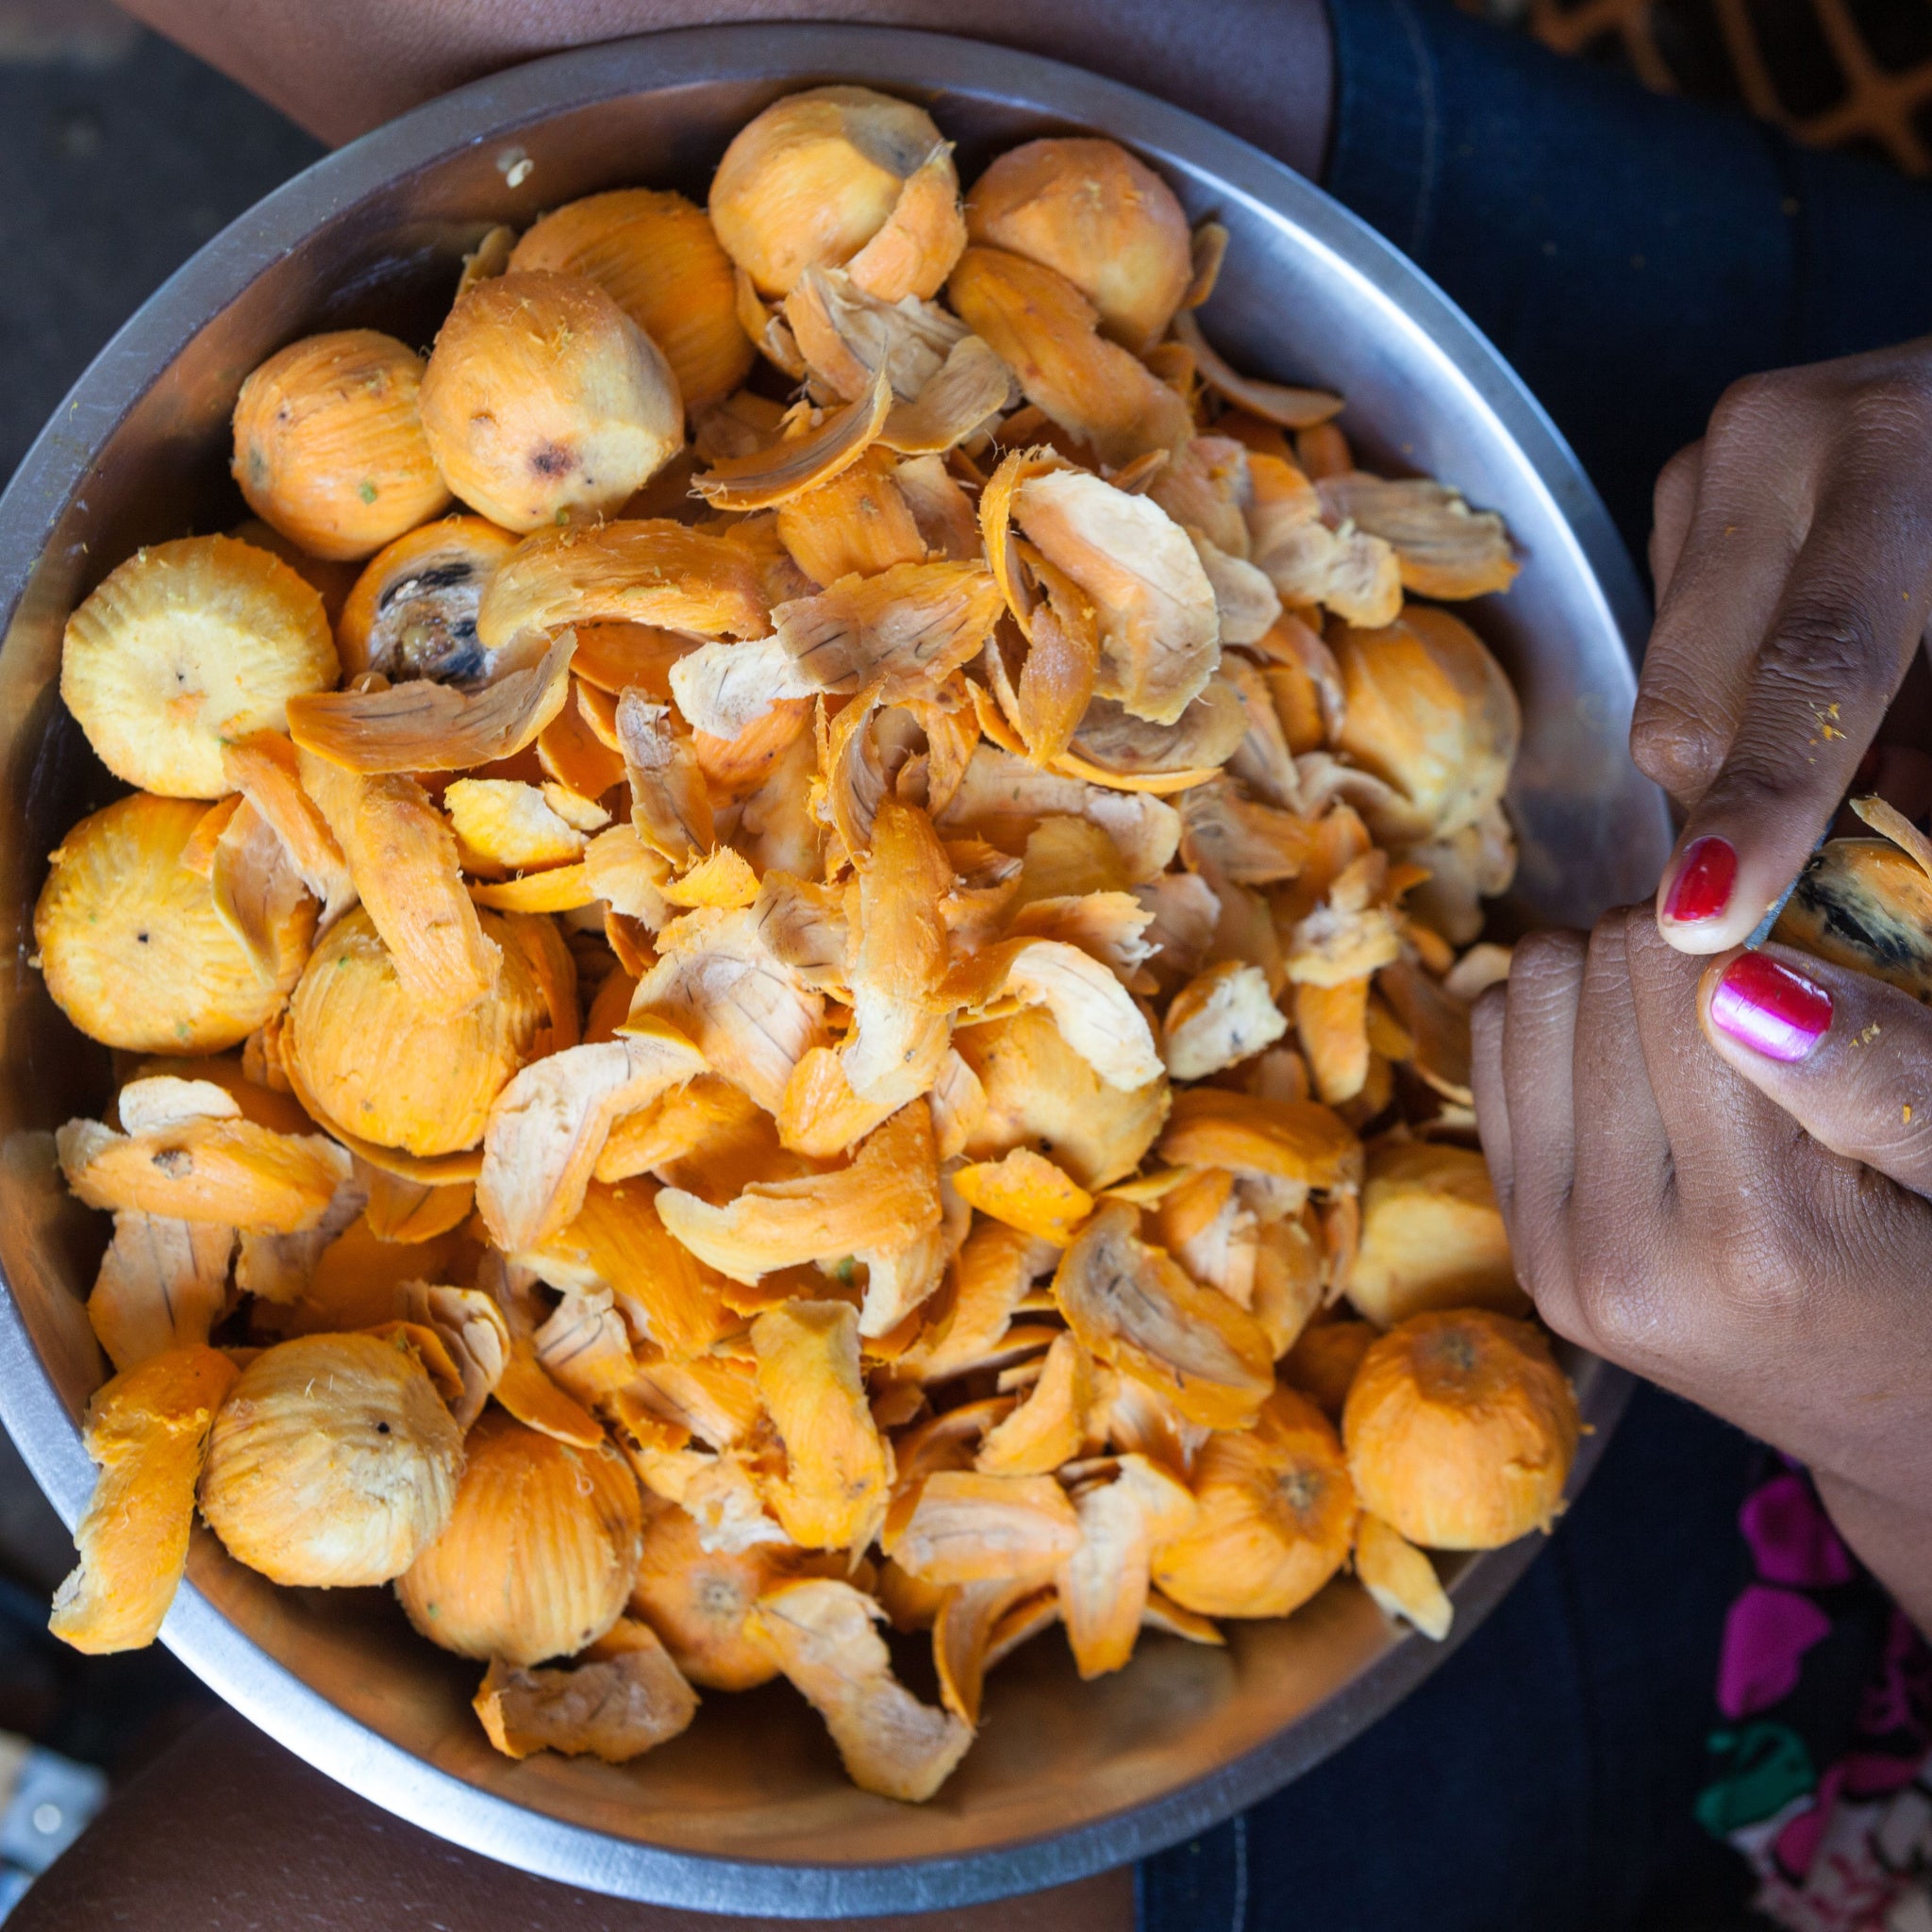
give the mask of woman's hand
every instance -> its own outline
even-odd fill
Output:
[[[1631,741],[1635,760],[1688,815],[1677,848],[1658,888],[1657,911],[1664,937],[1684,952],[1711,954],[1740,943],[1800,870],[1871,747],[1932,613],[1932,337],[1865,356],[1744,379],[1723,397],[1706,436],[1668,464],[1657,485],[1652,558],[1659,611],[1646,656]]]
[[[1924,1628],[1932,1622],[1932,1011],[1890,987],[1782,948],[1704,960],[1673,950],[1647,908],[1611,912],[1591,936],[1547,933],[1519,943],[1507,986],[1487,993],[1474,1013],[1475,1089],[1483,1140],[1522,1280],[1553,1329],[1710,1408],[1809,1464],[1840,1530]]]

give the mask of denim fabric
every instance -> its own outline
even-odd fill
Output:
[[[1315,1771],[1242,1817],[1141,1864],[1139,1879],[1141,1932],[1713,1932],[1742,1924],[1743,1863],[1695,1822],[1724,1614],[1742,1577],[1737,1512],[1758,1451],[1744,1437],[1678,1400],[1648,1388],[1639,1391],[1594,1478],[1524,1579],[1472,1639],[1390,1716]]]
[[[1331,0],[1338,88],[1325,187],[1414,258],[1472,316],[1538,394],[1590,471],[1636,556],[1642,558],[1655,473],[1675,450],[1697,436],[1725,386],[1746,373],[1849,354],[1932,331],[1932,188],[1854,158],[1805,150],[1741,114],[1648,93],[1622,74],[1553,56],[1524,37],[1504,33],[1434,0]]]

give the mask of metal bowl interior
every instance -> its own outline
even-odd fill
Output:
[[[426,343],[450,296],[460,254],[487,228],[599,188],[638,182],[702,190],[729,134],[779,92],[824,79],[863,80],[924,101],[957,145],[965,180],[1000,147],[1045,132],[1098,130],[1128,142],[1166,175],[1194,219],[1212,214],[1232,231],[1226,271],[1204,322],[1224,351],[1255,373],[1335,386],[1350,398],[1343,424],[1372,466],[1435,473],[1506,515],[1527,565],[1514,591],[1474,613],[1523,693],[1527,734],[1510,798],[1524,861],[1506,920],[1576,923],[1649,889],[1669,845],[1664,809],[1624,755],[1641,596],[1600,504],[1543,414],[1461,314],[1395,253],[1316,190],[1236,140],[1126,89],[1038,59],[933,35],[829,27],[733,27],[664,34],[547,59],[437,102],[319,164],[220,236],[151,300],[83,378],[0,501],[0,908],[18,943],[0,1001],[0,1410],[42,1486],[72,1524],[92,1484],[75,1422],[102,1371],[81,1307],[103,1235],[62,1193],[50,1129],[104,1098],[108,1058],[65,1024],[29,966],[31,907],[60,833],[116,791],[56,698],[60,626],[72,605],[137,543],[230,524],[242,511],[225,473],[228,413],[242,375],[283,341],[316,327],[373,324]],[[492,1753],[468,1708],[475,1670],[413,1639],[386,1592],[281,1591],[235,1564],[202,1529],[165,1639],[210,1685],[291,1750],[415,1824],[526,1868],[640,1900],[797,1916],[941,1907],[1070,1878],[1177,1840],[1299,1774],[1373,1721],[1440,1661],[1441,1650],[1395,1633],[1358,1590],[1338,1583],[1291,1622],[1231,1627],[1225,1651],[1150,1637],[1128,1672],[1081,1687],[1059,1641],[1035,1643],[993,1678],[981,1741],[935,1802],[908,1808],[847,1785],[815,1716],[782,1688],[710,1701],[687,1736],[625,1768],[544,1755],[516,1764]],[[1534,1556],[1533,1541],[1455,1566],[1457,1635],[1471,1630]],[[1570,1362],[1591,1423],[1580,1484],[1627,1392],[1623,1377],[1580,1355]]]

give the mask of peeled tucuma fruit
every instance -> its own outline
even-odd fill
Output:
[[[464,502],[505,528],[523,532],[614,512],[683,446],[683,404],[675,375],[660,350],[597,284],[581,275],[529,271],[481,282],[460,299],[440,331],[423,384],[420,411],[431,452],[445,482]]]
[[[1055,269],[1083,292],[1100,313],[1102,331],[1139,355],[1163,337],[1192,279],[1191,233],[1178,201],[1158,175],[1113,142],[1087,137],[1029,142],[1000,156],[980,177],[965,203],[967,229],[972,242],[998,247]]]
[[[215,799],[233,790],[223,768],[223,745],[257,730],[285,728],[287,700],[333,687],[341,668],[321,595],[294,569],[265,550],[223,535],[175,540],[139,550],[108,575],[69,619],[63,641],[59,691],[96,753],[117,776],[147,791],[176,797]]]
[[[1580,1426],[1575,1399],[1541,1330],[1529,1324],[1477,1308],[1421,1313],[1398,1324],[1369,1348],[1349,1390],[1341,1423],[1350,1471],[1362,1504],[1414,1544],[1445,1550],[1496,1548],[1554,1521],[1575,1452]]]
[[[958,226],[956,176],[938,127],[921,108],[860,87],[831,86],[787,96],[752,121],[729,144],[712,183],[708,208],[718,239],[764,296],[783,297],[808,267],[851,265],[860,285],[889,302],[908,293],[930,299],[942,284],[964,238]],[[871,287],[858,258],[901,209],[902,196],[916,177],[935,204],[934,234],[890,287]]]
[[[234,413],[232,475],[255,513],[312,556],[330,560],[359,559],[441,509],[450,496],[425,441],[418,407],[424,359],[402,342],[376,330],[358,329],[315,335],[289,345],[257,368],[242,385]]]
[[[479,914],[486,935],[501,946],[504,967],[491,992],[466,1011],[447,1018],[426,1014],[409,999],[390,955],[365,910],[358,909],[338,924],[312,956],[290,1003],[285,1044],[305,1088],[327,1114],[362,1139],[425,1157],[470,1147],[481,1139],[492,1101],[536,1048],[538,1032],[550,1022],[550,1004],[518,928],[527,928],[534,942],[545,936],[527,915]]]
[[[244,1371],[216,1417],[199,1494],[204,1514],[231,1555],[278,1584],[348,1588],[384,1583],[403,1573],[449,1521],[463,1457],[462,1434],[415,1355],[397,1341],[363,1333],[299,1338],[266,1350]]]
[[[754,362],[753,345],[737,319],[734,269],[703,210],[675,192],[632,188],[592,195],[566,205],[541,219],[518,242],[509,259],[509,272],[554,271],[588,276],[661,349],[676,377],[686,408],[695,412],[732,394]]]
[[[577,1653],[608,1632],[625,1607],[638,1571],[642,1539],[642,1502],[630,1469],[608,1441],[591,1450],[564,1443],[491,1409],[475,1424],[468,1440],[468,1459],[448,1527],[398,1581],[397,1593],[413,1625],[432,1641],[459,1654],[525,1665]]]
[[[236,1045],[272,1015],[281,991],[219,914],[210,879],[180,863],[182,853],[208,808],[197,802],[135,793],[75,825],[57,851],[35,911],[35,939],[49,991],[77,1027],[104,1043],[128,1051],[179,1054],[213,1052]]]

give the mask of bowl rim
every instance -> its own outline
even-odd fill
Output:
[[[1173,155],[1215,176],[1219,190],[1293,225],[1335,272],[1352,278],[1424,331],[1521,453],[1551,502],[1575,568],[1635,664],[1648,615],[1633,565],[1596,491],[1545,410],[1470,319],[1396,248],[1320,188],[1241,139],[1129,86],[1043,57],[924,29],[827,23],[698,26],[627,37],[543,57],[457,89],[328,154],[261,200],[190,258],[124,325],[75,384],[0,495],[0,638],[10,628],[42,553],[107,440],[191,341],[286,250],[397,178],[575,108],[630,93],[714,82],[849,80],[897,90],[955,88],[1107,132],[1157,159]],[[480,1790],[369,1730],[275,1660],[185,1580],[161,1633],[170,1649],[237,1710],[311,1765],[423,1829],[540,1874],[619,1897],[690,1908],[790,1917],[852,1916],[958,1907],[1074,1880],[1166,1847],[1218,1823],[1309,1769],[1389,1709],[1444,1659],[1512,1587],[1541,1547],[1530,1538],[1474,1562],[1455,1589],[1456,1631],[1445,1644],[1401,1641],[1336,1693],[1265,1742],[1184,1788],[1056,1835],[942,1857],[812,1866],[707,1856],[613,1838]],[[8,1285],[0,1276],[0,1414],[29,1469],[71,1529],[87,1503],[94,1476],[76,1425],[40,1358]],[[1590,1422],[1569,1493],[1587,1481],[1635,1385],[1624,1372],[1587,1357],[1575,1380]]]

